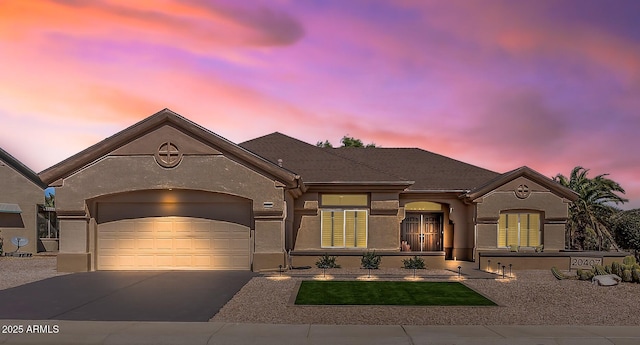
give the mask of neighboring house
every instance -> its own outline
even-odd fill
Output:
[[[16,237],[26,238],[29,242],[24,246],[20,247],[19,252],[35,253],[39,245],[39,237],[37,229],[39,207],[44,201],[44,190],[46,186],[40,179],[38,175],[4,150],[0,148],[0,235],[3,239],[3,249],[5,253],[13,252],[19,249],[10,241]]]
[[[59,271],[153,269],[272,269],[287,265],[286,253],[290,251],[295,265],[311,264],[322,254],[338,255],[343,266],[358,264],[363,251],[373,250],[384,255],[383,264],[398,267],[401,259],[414,255],[423,255],[432,268],[452,259],[478,261],[482,252],[509,254],[512,250],[531,252],[544,246],[545,255],[560,255],[564,247],[564,229],[570,202],[576,199],[576,194],[527,167],[501,174],[416,148],[320,148],[279,133],[274,133],[237,145],[166,109],[39,173],[40,178],[50,186],[56,186],[56,207],[60,228]]]

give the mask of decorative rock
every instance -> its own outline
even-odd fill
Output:
[[[621,279],[618,275],[613,274],[610,274],[606,275],[598,275],[593,277],[592,279],[592,283],[601,286],[613,286],[618,285],[618,283],[622,281],[622,277]]]

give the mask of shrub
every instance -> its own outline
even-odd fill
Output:
[[[636,264],[636,260],[635,256],[629,255],[631,256],[625,256],[623,259],[623,264],[626,266],[634,266],[632,265]]]
[[[317,268],[322,268],[326,269],[331,268],[341,268],[339,267],[341,266],[336,263],[336,256],[329,256],[329,255],[325,253],[324,255],[320,257],[316,263],[315,263]]]
[[[633,282],[638,283],[640,283],[640,271],[638,269],[634,268],[633,268],[631,272],[632,274],[632,278]]]
[[[381,256],[376,254],[375,251],[370,252],[368,251],[363,254],[361,261],[361,263],[362,267],[366,269],[378,269],[381,261]]]
[[[426,267],[424,261],[421,257],[417,256],[412,257],[414,258],[404,259],[402,260],[405,269],[425,269]]]

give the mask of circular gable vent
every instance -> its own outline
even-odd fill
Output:
[[[168,141],[161,144],[155,154],[155,158],[158,164],[163,167],[167,168],[171,168],[175,167],[180,163],[182,158],[182,154],[177,146],[169,141]]]

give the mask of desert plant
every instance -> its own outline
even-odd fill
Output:
[[[640,270],[634,268],[634,269],[631,270],[632,276],[632,281],[636,283],[640,283]]]
[[[636,264],[636,260],[635,256],[629,255],[631,256],[625,256],[623,259],[623,264],[626,266],[632,266]]]
[[[594,265],[594,271],[595,275],[606,275],[608,274],[604,268],[604,266],[600,265]]]
[[[579,280],[590,280],[594,277],[594,273],[590,270],[580,270],[579,268],[578,276]]]
[[[621,276],[621,272],[622,270],[621,265],[619,262],[615,261],[611,263],[611,273],[616,275]]]
[[[417,256],[412,257],[414,258],[404,259],[402,260],[405,269],[425,269],[426,267],[424,261],[421,257]]]
[[[604,269],[607,274],[612,274],[612,269],[610,265],[606,265],[605,264]]]
[[[316,263],[315,263],[317,268],[327,269],[330,268],[341,268],[339,267],[341,266],[336,263],[336,256],[329,256],[329,255],[325,253],[324,255],[320,257]]]
[[[622,278],[623,282],[632,282],[633,280],[632,274],[631,270],[626,269],[624,270],[623,271]]]
[[[363,254],[361,261],[361,266],[366,269],[378,269],[381,261],[381,256],[375,253],[375,251],[371,251],[371,252],[368,251]]]
[[[553,266],[551,269],[552,274],[559,280],[562,280],[568,278],[566,277],[565,277],[563,273],[558,270],[557,267]]]

